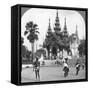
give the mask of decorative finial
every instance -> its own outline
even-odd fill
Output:
[[[65,26],[66,24],[66,16],[65,18]]]
[[[49,19],[49,24],[50,22],[50,17]]]

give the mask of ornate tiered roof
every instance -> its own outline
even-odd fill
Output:
[[[56,16],[54,27],[53,30],[54,28],[54,32],[52,32],[50,21],[50,20],[49,18],[49,22],[47,34],[44,42],[44,46],[46,47],[51,46],[49,47],[53,46],[51,47],[55,46],[53,47],[58,46],[60,49],[60,47],[63,48],[69,48],[71,40],[71,38],[68,33],[67,27],[66,16],[64,19],[64,27],[62,31],[61,29],[59,19],[58,11],[57,9]],[[77,27],[76,25],[76,34],[75,32],[76,36],[78,36]]]
[[[58,10],[57,10],[55,22],[55,26],[54,29],[55,33],[59,33],[57,32],[61,31],[60,22],[59,21]]]

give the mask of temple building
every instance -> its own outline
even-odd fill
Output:
[[[69,34],[67,28],[68,30],[67,25],[66,21],[67,23],[66,18],[65,16],[64,20],[64,26],[62,30],[60,24],[59,18],[58,11],[57,9],[55,21],[54,28],[51,27],[50,19],[49,18],[49,23],[47,32],[45,40],[43,44],[44,49],[45,47],[46,53],[46,58],[50,59],[54,59],[58,57],[60,58],[63,57],[67,57],[69,53],[69,52],[74,53],[75,50],[73,49],[74,47],[76,43],[79,43],[78,33],[77,30],[77,25],[76,28],[76,34],[73,35],[73,38],[74,42],[71,42],[70,39]],[[77,40],[74,40],[74,36],[76,39]],[[53,28],[54,32],[52,30]],[[79,48],[77,47],[75,47],[75,48]]]

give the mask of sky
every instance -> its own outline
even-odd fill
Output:
[[[39,29],[38,31],[40,32],[39,36],[39,40],[35,42],[35,50],[36,48],[36,43],[37,45],[37,49],[42,48],[38,46],[40,46],[40,44],[42,44],[45,38],[48,28],[49,23],[49,19],[50,19],[51,27],[52,31],[54,31],[53,29],[55,21],[56,15],[57,10],[55,9],[45,9],[33,8],[28,10],[27,10],[24,14],[21,19],[21,35],[24,39],[24,45],[28,48],[26,49],[31,50],[31,45],[27,39],[26,35],[25,37],[24,34],[24,33],[26,29],[25,27],[27,22],[32,21],[37,24]],[[75,33],[76,27],[77,24],[78,35],[80,39],[83,39],[85,36],[85,22],[83,18],[77,11],[71,10],[60,10],[59,8],[58,13],[60,23],[61,31],[63,31],[64,25],[64,20],[66,16],[67,31],[68,30],[69,35],[72,35],[70,34]]]

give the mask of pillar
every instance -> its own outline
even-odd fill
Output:
[[[59,58],[60,57],[59,48],[57,50],[57,57]]]
[[[52,58],[52,53],[50,48],[50,61]]]

